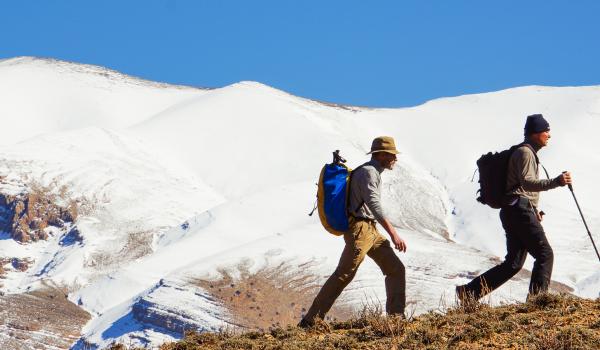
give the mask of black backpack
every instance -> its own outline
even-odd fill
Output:
[[[478,201],[495,209],[499,209],[504,205],[508,204],[509,200],[506,189],[508,165],[510,157],[516,149],[522,146],[532,147],[524,142],[513,146],[506,150],[494,153],[490,152],[481,156],[477,161],[480,189],[476,192],[479,193]],[[539,162],[536,154],[536,161]]]

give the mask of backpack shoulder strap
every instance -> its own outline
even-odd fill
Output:
[[[364,199],[360,204],[354,211],[350,211],[349,207],[350,194],[351,188],[351,184],[354,173],[358,170],[364,167],[367,163],[365,163],[350,172],[350,174],[347,187],[346,200],[347,205],[346,207],[347,213],[349,216],[364,205]]]
[[[539,160],[537,153],[535,150],[529,143],[524,142],[520,144],[519,143],[518,147],[525,147],[531,150],[534,155],[536,162],[536,164],[538,164],[540,163]]]
[[[517,146],[520,147],[524,146],[530,149],[533,153],[535,157],[536,161],[537,164],[541,166],[545,173],[548,179],[550,179],[548,171],[546,169],[543,164],[540,163],[539,158],[536,151],[535,151],[531,145],[525,142],[524,142]]]

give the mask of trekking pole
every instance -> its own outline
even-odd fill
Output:
[[[595,251],[597,256],[600,262],[600,255],[593,239],[593,237],[591,233],[584,217],[581,209],[576,197],[574,193],[572,184],[568,184],[568,187],[573,197],[579,212],[585,227],[590,238]]]

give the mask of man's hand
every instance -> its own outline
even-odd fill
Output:
[[[383,219],[380,223],[390,236],[390,237],[395,248],[402,252],[406,252],[407,246],[405,242],[397,233],[395,229],[387,219]]]
[[[406,252],[407,246],[404,240],[396,233],[397,234],[391,235],[392,242],[394,243],[395,248],[402,252]]]
[[[561,186],[566,186],[564,185],[572,184],[572,180],[570,172],[566,171],[559,175],[558,177],[560,185]]]

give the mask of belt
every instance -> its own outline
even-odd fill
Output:
[[[355,216],[351,215],[352,218],[357,221],[365,221],[371,223],[373,223],[377,220],[373,219],[367,218]]]
[[[527,206],[528,207],[534,209],[534,207],[531,202],[529,198],[522,196],[518,196],[509,202],[507,206],[510,207],[515,207],[520,205],[521,204],[526,204]]]

